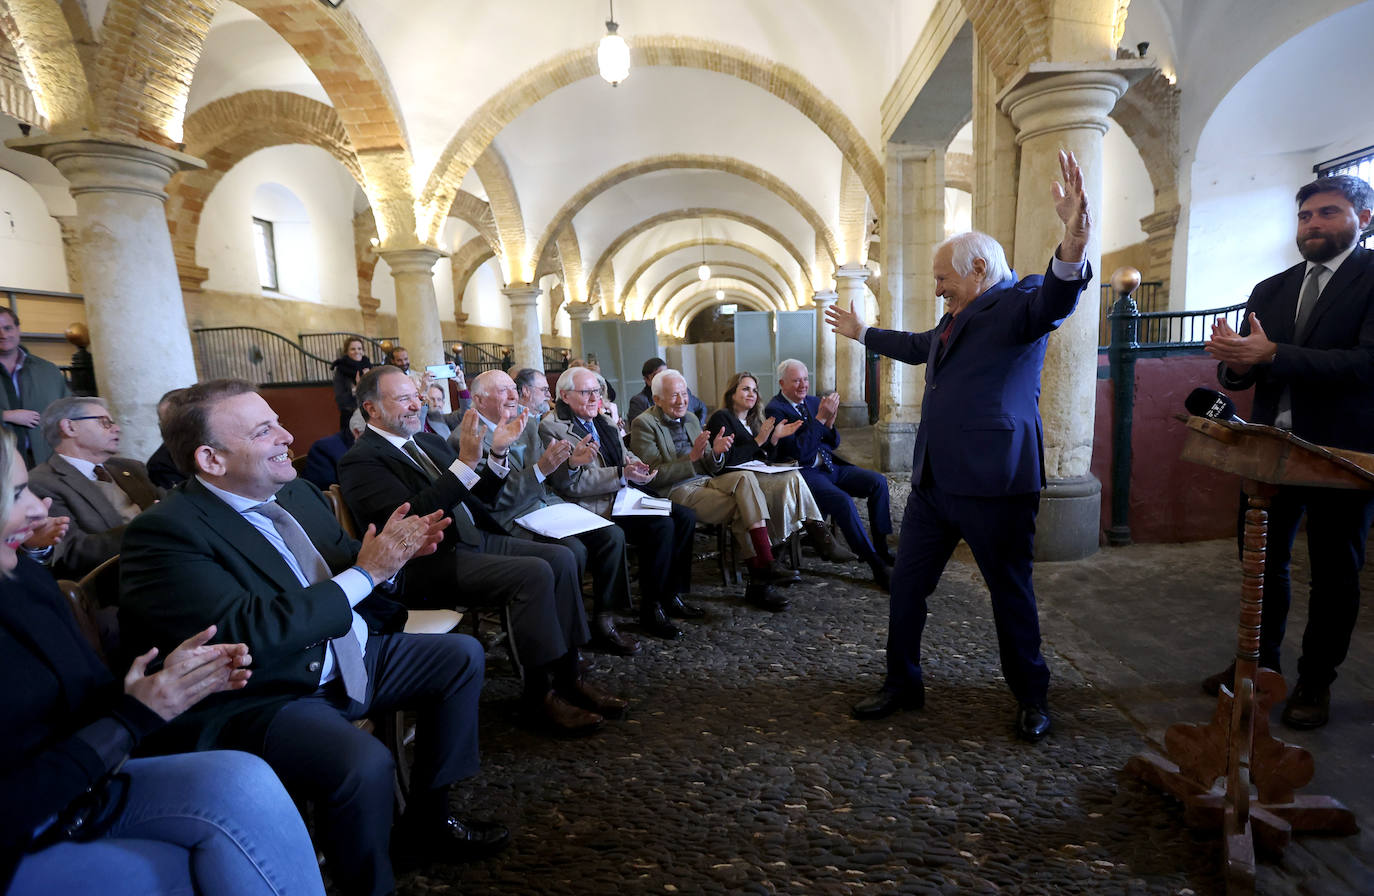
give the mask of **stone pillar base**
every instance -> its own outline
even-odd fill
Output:
[[[876,469],[883,472],[908,472],[912,470],[912,462],[916,435],[918,424],[909,422],[887,422],[881,421],[876,425],[874,434]]]
[[[1034,558],[1037,562],[1079,560],[1095,554],[1099,546],[1101,523],[1101,482],[1090,474],[1070,479],[1050,480],[1042,492],[1036,528]]]
[[[836,426],[840,428],[856,428],[869,426],[869,408],[864,402],[848,402],[842,401],[837,411]]]

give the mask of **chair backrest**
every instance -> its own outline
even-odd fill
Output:
[[[336,518],[344,532],[352,538],[356,539],[361,538],[361,532],[353,518],[343,498],[340,486],[335,482],[324,494],[332,505]]]
[[[297,474],[299,475],[303,473],[307,462],[307,455],[302,454],[294,456],[291,461],[293,467]]]
[[[119,557],[115,554],[78,581],[62,579],[57,583],[74,614],[79,630],[107,667],[112,659],[119,656],[119,634],[117,613]]]

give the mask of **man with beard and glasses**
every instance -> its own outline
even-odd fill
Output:
[[[1220,318],[1204,348],[1219,361],[1219,382],[1229,390],[1255,389],[1251,421],[1285,429],[1304,439],[1329,447],[1374,453],[1374,251],[1358,246],[1359,235],[1370,227],[1374,193],[1368,183],[1351,175],[1319,178],[1297,192],[1297,247],[1304,261],[1254,286],[1239,334]],[[1331,683],[1348,650],[1360,603],[1360,572],[1374,509],[1374,493],[1324,488],[1282,487],[1269,508],[1269,540],[1266,554],[1259,665],[1278,670],[1290,598],[1290,559],[1297,528],[1305,515],[1311,575],[1308,615],[1298,667],[1298,680],[1281,716],[1289,728],[1314,729],[1328,722]],[[1202,682],[1210,695],[1234,680],[1235,664]]]

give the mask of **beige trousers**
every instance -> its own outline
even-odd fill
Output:
[[[777,545],[801,529],[805,521],[823,521],[823,516],[809,488],[799,472],[794,472],[754,475],[765,498],[768,515],[768,527],[771,544]]]
[[[714,477],[700,477],[685,481],[674,487],[669,494],[670,500],[692,508],[701,520],[708,523],[729,524],[739,546],[741,558],[747,559],[755,555],[748,531],[759,522],[769,520],[768,504],[755,474],[749,471],[728,471]]]

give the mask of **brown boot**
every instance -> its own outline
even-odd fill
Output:
[[[857,559],[856,555],[834,540],[828,527],[821,521],[804,521],[804,528],[808,542],[821,558],[828,562],[847,562]]]

